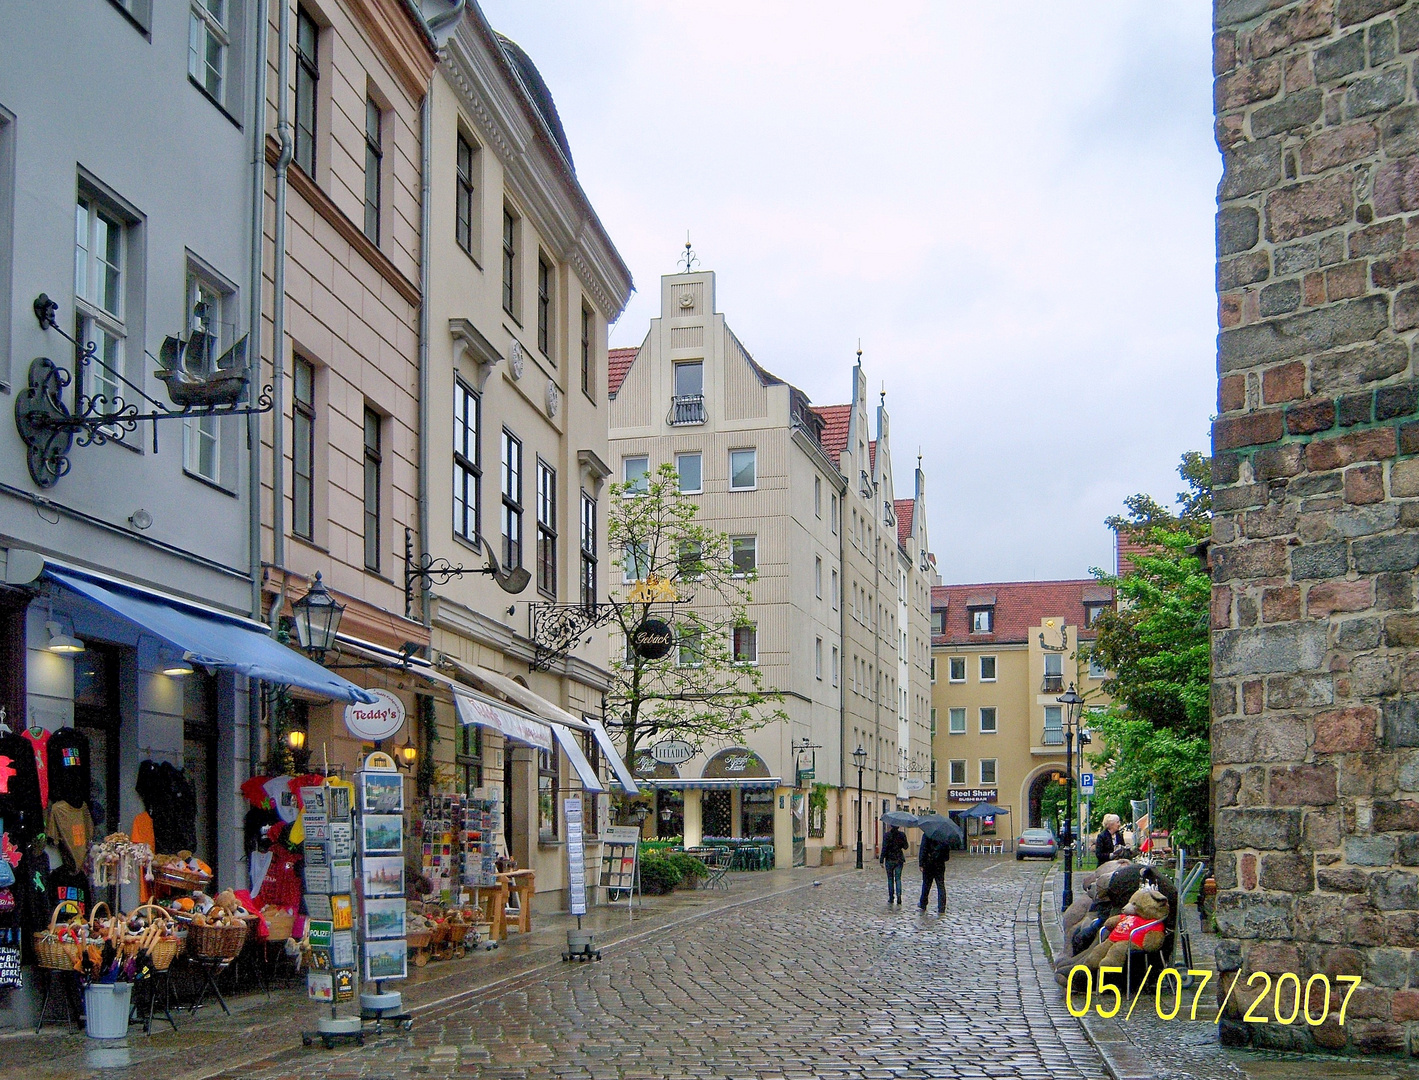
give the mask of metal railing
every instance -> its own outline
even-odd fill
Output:
[[[707,419],[703,394],[673,396],[671,406],[667,420],[671,426],[694,425],[704,424]]]
[[[1041,693],[1062,693],[1064,689],[1063,679],[1063,675],[1044,674]]]
[[[1046,727],[1043,732],[1041,745],[1048,746],[1060,746],[1064,745],[1064,732],[1062,728],[1058,728]]]

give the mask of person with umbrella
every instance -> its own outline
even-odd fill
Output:
[[[908,844],[908,839],[901,825],[915,823],[915,817],[897,812],[890,812],[883,815],[883,822],[888,825],[879,860],[887,870],[888,903],[900,906],[902,902],[902,876]],[[901,821],[901,817],[911,817],[910,823]]]
[[[919,826],[924,833],[919,855],[919,863],[922,873],[922,889],[918,910],[926,911],[932,885],[937,887],[937,915],[944,914],[945,904],[944,874],[945,864],[949,859],[950,846],[961,834],[958,826],[948,818],[938,814],[932,814],[919,819]]]

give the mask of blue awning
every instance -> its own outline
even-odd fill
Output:
[[[227,619],[218,614],[178,608],[157,595],[106,586],[51,567],[44,572],[54,582],[94,602],[174,646],[190,662],[214,669],[226,669],[266,682],[300,687],[338,701],[374,703],[375,696],[254,628],[250,620]]]

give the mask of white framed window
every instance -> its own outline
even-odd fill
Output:
[[[930,681],[933,685],[937,681],[936,658],[932,657],[929,663],[930,677]],[[903,636],[903,647],[905,650],[905,633]]]
[[[624,554],[623,581],[628,584],[644,579],[649,575],[651,562],[649,550],[643,542],[626,546]]]
[[[679,667],[694,668],[702,666],[704,662],[704,653],[701,627],[694,625],[687,625],[679,628],[678,635],[678,663]]]
[[[988,607],[971,609],[970,613],[971,625],[971,634],[987,634],[993,632],[993,609]]]
[[[472,257],[475,253],[475,241],[477,224],[475,171],[477,159],[474,144],[459,131],[456,140],[455,238],[460,247]]]
[[[480,505],[481,457],[479,436],[481,421],[481,397],[460,378],[455,377],[454,406],[453,532],[466,541],[477,543],[480,535]]]
[[[213,98],[219,102],[225,102],[227,64],[230,39],[227,22],[229,12],[227,0],[192,0],[189,25],[189,75]]]
[[[838,610],[840,603],[840,579],[838,569],[832,569],[830,573],[831,593],[831,602],[833,610]]]
[[[837,687],[839,683],[840,661],[840,654],[837,646],[832,646],[830,650],[830,673],[832,686]]]
[[[814,577],[815,595],[817,599],[822,599],[823,593],[823,565],[821,557],[815,555],[814,570]]]
[[[631,495],[645,494],[648,490],[649,476],[648,456],[632,456],[623,459],[623,479],[627,487],[626,494]]]
[[[964,683],[967,677],[966,672],[966,657],[950,657],[948,663],[948,678],[951,683]]]
[[[206,334],[206,343],[202,350],[212,365],[232,343],[235,326],[230,320],[233,292],[190,264],[186,281],[185,309],[189,342]],[[228,427],[219,417],[197,415],[184,419],[184,470],[219,486],[223,484],[224,429]]]
[[[935,735],[937,731],[937,708],[933,706],[930,710],[930,734]]]
[[[757,487],[757,453],[755,448],[730,450],[730,490],[751,490]]]
[[[946,631],[946,611],[941,609],[936,609],[931,612],[931,633],[936,636],[943,635]]]
[[[815,663],[815,676],[818,681],[823,680],[823,640],[820,636],[815,639],[814,659]]]
[[[992,682],[996,681],[997,675],[997,658],[992,655],[990,656],[981,656],[979,659],[979,677],[981,682]]]
[[[312,180],[315,175],[317,159],[316,147],[317,135],[317,93],[320,74],[319,27],[305,8],[297,6],[297,17],[295,91],[295,134],[294,161]]]
[[[110,402],[124,394],[120,375],[125,371],[126,353],[125,290],[127,286],[127,224],[115,210],[86,193],[80,193],[76,207],[75,288],[75,336],[82,346],[95,345],[94,355],[78,372],[76,396],[103,397]],[[108,436],[120,440],[124,433],[114,429]]]
[[[979,729],[982,734],[996,733],[998,729],[998,715],[996,707],[980,707],[979,712]]]
[[[822,500],[821,502],[822,486],[821,477],[815,475],[814,480],[814,510],[815,516],[821,519],[822,513]]]
[[[1061,705],[1044,706],[1044,718],[1043,745],[1064,745],[1064,739]]]
[[[381,107],[374,97],[366,97],[365,115],[364,233],[377,247],[380,243],[382,206],[383,119]]]
[[[1096,657],[1090,656],[1088,663],[1088,674],[1090,679],[1099,680],[1103,680],[1109,678],[1109,672]]]
[[[948,717],[948,734],[965,734],[967,729],[966,709],[963,707],[949,708]]]
[[[964,785],[967,781],[967,761],[964,759],[953,759],[949,761],[949,783],[953,785]]]
[[[997,759],[992,759],[988,758],[979,760],[979,775],[981,785],[995,785],[997,782]]]
[[[757,664],[758,660],[757,639],[757,628],[755,624],[745,623],[732,628],[732,654],[734,663],[750,665]]]
[[[505,427],[502,431],[502,516],[503,568],[508,569],[523,566],[523,443]]]
[[[1085,614],[1084,625],[1086,628],[1093,627],[1099,618],[1111,606],[1107,603],[1087,603],[1085,606]]]
[[[838,520],[839,516],[838,503],[838,497],[836,493],[830,493],[830,524],[832,534],[836,535],[839,531]]]
[[[733,568],[733,576],[747,576],[755,572],[757,568],[757,536],[740,536],[731,538],[730,542],[731,550],[731,560]]]
[[[582,489],[581,494],[580,537],[580,558],[581,562],[580,593],[583,607],[590,609],[597,603],[598,573],[597,518],[597,503],[594,496]]]
[[[695,494],[702,493],[703,487],[702,454],[698,452],[677,454],[675,458],[676,469],[679,477],[679,492],[684,493]]]

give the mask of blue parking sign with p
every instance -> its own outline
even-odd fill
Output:
[[[1081,791],[1087,792],[1091,792],[1094,787],[1094,774],[1090,773],[1080,773],[1079,784]]]

